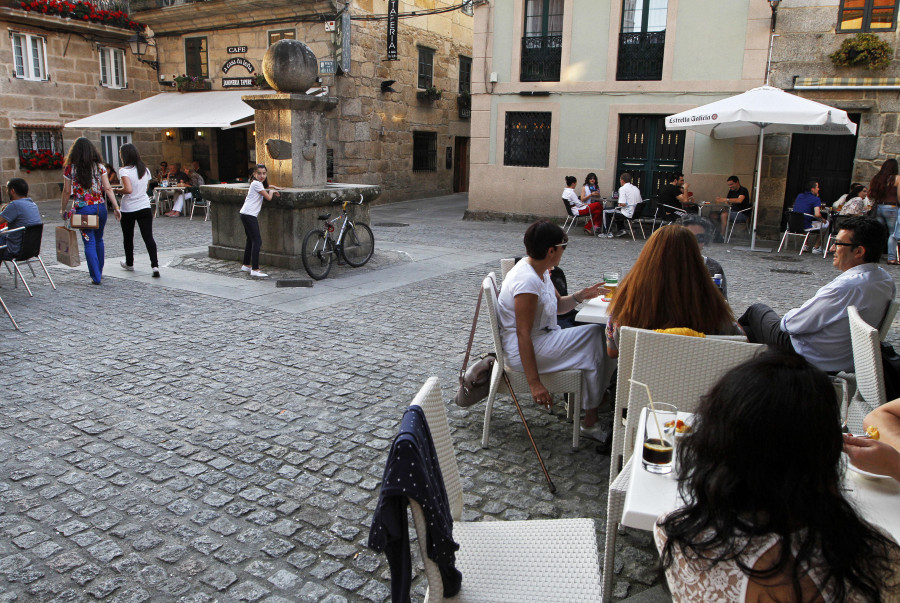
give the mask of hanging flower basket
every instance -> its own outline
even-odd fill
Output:
[[[418,99],[427,102],[431,102],[435,100],[439,100],[442,96],[442,89],[435,87],[429,87],[416,93]]]
[[[894,51],[890,44],[871,33],[857,33],[854,37],[845,39],[837,51],[828,56],[835,65],[841,67],[862,67],[869,70],[878,70],[887,68],[890,64]]]
[[[29,170],[48,170],[61,169],[63,166],[64,158],[62,153],[55,152],[47,150],[22,150],[19,157],[21,169]]]
[[[173,82],[176,88],[179,92],[200,91],[211,90],[212,86],[211,81],[195,76],[188,76],[183,74],[178,76],[173,76]]]
[[[57,16],[85,22],[89,22],[141,32],[145,29],[145,25],[130,19],[129,14],[121,10],[103,10],[94,4],[85,0],[79,0],[72,2],[65,0],[22,0],[9,5],[15,8],[19,8],[27,12]]]

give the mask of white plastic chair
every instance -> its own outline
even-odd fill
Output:
[[[489,318],[495,351],[497,358],[492,373],[489,394],[486,402],[482,442],[482,448],[488,448],[493,403],[498,393],[509,393],[502,376],[505,372],[518,396],[526,395],[530,396],[530,390],[524,372],[515,371],[505,366],[503,348],[496,311],[497,305],[497,295],[495,291],[493,273],[484,279],[482,286],[485,308]],[[578,449],[580,437],[580,412],[582,404],[582,370],[569,370],[540,374],[541,382],[551,394],[557,393],[570,394],[572,403],[568,405],[567,417],[573,421],[572,448]]]
[[[731,205],[729,205],[729,214],[728,219],[731,223],[731,227],[725,240],[726,244],[730,242],[735,227],[737,223],[737,219],[731,220],[731,214],[734,213],[737,215],[745,214],[746,213],[752,211],[752,207],[741,210],[737,212],[732,212]],[[749,223],[750,225],[749,214],[746,221],[748,230],[750,228]]]
[[[456,554],[456,568],[463,574],[461,590],[452,600],[459,603],[482,602],[531,601],[569,603],[600,601],[601,579],[594,522],[589,518],[544,520],[460,522],[463,501],[460,477],[438,378],[430,377],[410,404],[420,406],[424,412],[436,450],[454,521],[453,538],[461,546]],[[438,567],[427,555],[427,529],[425,515],[418,503],[410,498],[409,502],[428,585],[424,601],[430,603],[445,601],[442,581]]]
[[[603,601],[610,601],[614,572],[615,541],[624,506],[625,495],[633,471],[638,460],[631,461],[634,446],[636,425],[642,408],[649,404],[645,388],[630,383],[629,378],[648,385],[655,402],[667,402],[675,405],[679,411],[693,412],[699,403],[700,399],[729,369],[751,359],[765,349],[764,345],[709,338],[688,337],[621,326],[619,338],[619,367],[616,406],[614,415],[612,448],[607,510],[607,523],[603,570],[604,574]],[[626,425],[622,425],[623,410],[627,408]]]
[[[816,216],[799,212],[789,211],[788,214],[787,226],[782,238],[777,252],[781,251],[788,237],[803,237],[803,241],[799,255],[802,255],[804,249],[807,245],[808,237],[813,234],[821,231],[820,227],[815,227],[805,228],[805,218],[811,218],[815,221],[820,220]]]
[[[860,316],[855,306],[849,306],[847,310],[850,327],[851,342],[853,353],[856,387],[856,392],[850,402],[846,419],[847,425],[851,433],[860,433],[864,432],[863,419],[868,413],[886,402],[886,396],[881,355],[879,331],[865,322]],[[843,373],[838,376],[846,377]]]

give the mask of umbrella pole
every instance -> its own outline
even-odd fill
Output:
[[[753,221],[751,235],[751,251],[756,251],[756,238],[758,214],[759,196],[761,177],[763,142],[764,140],[765,126],[761,126],[759,135],[757,159],[756,174],[756,180],[754,188],[754,202]]]

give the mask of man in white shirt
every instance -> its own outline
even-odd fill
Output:
[[[642,201],[640,190],[636,186],[631,183],[632,178],[630,173],[625,172],[620,175],[620,185],[618,201],[618,207],[612,209],[604,210],[603,216],[604,230],[608,239],[614,237],[610,229],[615,219],[615,215],[620,214],[627,218],[633,218],[635,206]],[[625,233],[624,229],[620,229],[618,235],[623,237]]]
[[[887,232],[884,225],[872,218],[854,217],[844,221],[833,244],[834,254],[833,265],[842,272],[837,278],[818,290],[815,296],[798,308],[792,309],[782,319],[765,304],[753,304],[739,320],[750,342],[769,344],[792,350],[806,358],[814,365],[826,372],[854,371],[847,306],[856,306],[863,320],[874,327],[880,326],[890,302],[895,297],[896,289],[891,276],[877,264],[886,245]]]

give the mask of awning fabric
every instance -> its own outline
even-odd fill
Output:
[[[161,93],[145,99],[65,124],[67,128],[129,129],[137,128],[228,128],[243,122],[251,121],[255,110],[241,100],[242,95],[273,94],[268,90],[241,90],[239,91],[213,91],[178,93],[174,92]]]
[[[851,88],[896,87],[900,86],[900,78],[896,77],[795,77],[794,82],[794,88],[807,88],[832,87]]]

